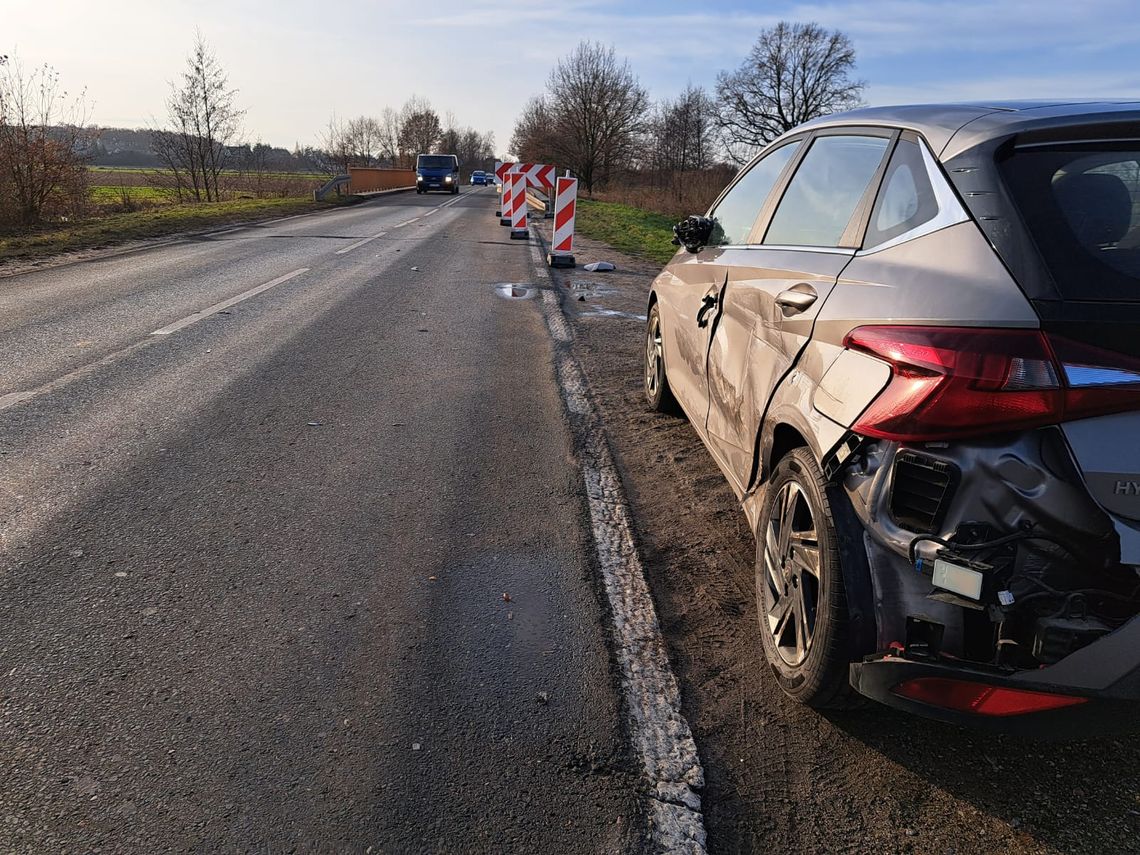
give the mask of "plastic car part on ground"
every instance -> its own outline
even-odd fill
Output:
[[[603,272],[616,270],[616,266],[610,262],[604,261],[597,261],[586,264],[583,269],[590,272]]]

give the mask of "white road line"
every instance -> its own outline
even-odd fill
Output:
[[[0,411],[28,399],[35,396],[36,391],[11,392],[0,397]]]
[[[275,287],[308,271],[310,268],[300,268],[282,276],[197,312],[152,332],[152,336],[171,334],[187,327],[207,317]]]
[[[386,235],[388,231],[382,231],[368,238],[366,238],[337,251],[335,254],[345,254],[370,242]]]
[[[419,220],[421,217],[417,216],[399,223],[394,226],[393,229],[398,228],[408,225]]]
[[[542,309],[554,344],[557,379],[573,428],[581,440],[579,458],[584,480],[597,557],[613,619],[615,645],[633,744],[649,782],[648,832],[657,852],[705,854],[706,837],[699,792],[704,787],[704,774],[692,733],[681,711],[679,687],[670,666],[666,647],[633,536],[631,514],[600,417],[590,397],[587,381],[569,345],[572,333],[553,290],[543,292]],[[535,229],[532,254],[537,279],[550,280]]]
[[[56,379],[30,390],[10,393],[0,396],[0,410],[6,409],[22,402],[63,387],[72,382],[92,374],[100,368],[109,365],[138,350],[145,348],[156,340],[148,338],[130,345],[107,355],[96,361],[80,367]]]

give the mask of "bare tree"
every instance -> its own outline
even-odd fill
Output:
[[[331,175],[342,174],[346,173],[352,161],[352,152],[347,127],[333,114],[321,134],[320,143],[325,156],[325,167],[324,171]]]
[[[442,153],[457,153],[462,135],[462,130],[458,127],[456,119],[453,113],[449,111],[446,115],[444,121],[444,128],[440,135],[438,143],[439,148]]]
[[[403,107],[398,138],[401,157],[406,163],[412,163],[417,154],[432,152],[436,147],[442,134],[442,129],[438,115],[426,100],[414,97]]]
[[[171,94],[167,102],[167,127],[154,130],[152,145],[161,162],[171,171],[179,198],[188,195],[196,201],[216,201],[220,199],[220,179],[230,159],[230,146],[238,134],[244,111],[237,107],[237,91],[229,86],[227,74],[199,32],[179,84],[171,83]]]
[[[399,142],[400,120],[399,115],[392,107],[385,107],[379,120],[380,130],[379,150],[381,160],[388,165],[396,165],[400,152]]]
[[[13,219],[23,226],[35,225],[46,216],[78,213],[86,203],[87,185],[86,157],[94,140],[94,133],[86,127],[86,100],[84,91],[74,96],[61,88],[58,73],[46,63],[27,74],[18,59],[1,56],[0,61],[0,218]]]
[[[346,144],[354,164],[361,166],[373,166],[381,146],[382,130],[379,122],[371,117],[361,116],[348,122],[345,128]]]
[[[613,48],[597,43],[581,42],[570,55],[560,60],[550,75],[547,86],[547,106],[543,108],[532,102],[530,119],[545,119],[547,132],[540,132],[541,148],[549,148],[549,159],[576,172],[588,193],[623,169],[629,168],[636,151],[637,138],[643,127],[648,107],[647,95],[626,61],[618,61]],[[532,141],[521,140],[526,148]]]
[[[782,133],[810,119],[851,108],[859,104],[865,83],[852,77],[855,66],[855,50],[848,36],[839,31],[827,31],[818,24],[781,22],[761,33],[745,62],[736,71],[719,73],[716,89],[720,107],[719,124],[726,147],[734,158],[741,161]]]
[[[662,101],[650,125],[650,165],[655,169],[672,172],[683,172],[708,168],[712,163],[716,146],[716,111],[714,102],[702,88],[689,85],[676,99]]]
[[[539,96],[529,100],[525,106],[522,114],[516,121],[509,148],[521,160],[529,162],[544,162],[557,160],[554,151],[554,112],[548,105],[544,97]]]

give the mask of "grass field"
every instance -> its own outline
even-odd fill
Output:
[[[125,190],[131,200],[136,203],[163,204],[171,200],[168,192],[160,188],[144,186],[128,186]],[[118,185],[101,185],[97,184],[90,187],[90,195],[91,201],[99,205],[121,203],[124,194],[124,188]]]
[[[168,170],[151,168],[90,166],[88,172],[90,189],[89,198],[98,213],[104,214],[131,211],[139,207],[149,207],[178,203],[177,196],[170,191],[174,183]],[[312,173],[264,173],[260,175],[246,174],[234,171],[224,171],[221,176],[223,199],[231,199],[309,197],[325,180],[325,176]]]
[[[15,236],[0,236],[0,261],[19,259],[26,260],[70,251],[103,247],[134,240],[159,237],[236,222],[269,218],[336,207],[336,203],[318,203],[309,198],[275,198],[271,199],[246,199],[229,202],[167,205],[134,212],[115,214],[61,225]]]
[[[649,259],[664,264],[672,258],[677,248],[672,245],[672,228],[675,223],[675,218],[618,203],[587,200],[578,201],[576,229],[582,236],[603,242],[624,253]]]
[[[133,175],[152,176],[156,173],[164,173],[169,171],[163,168],[147,167],[88,166],[88,170],[93,174],[93,184],[95,176],[105,179],[110,176]],[[269,178],[304,179],[324,182],[329,176],[319,173],[283,172],[270,172],[263,175]],[[223,175],[240,175],[238,170],[224,170]]]

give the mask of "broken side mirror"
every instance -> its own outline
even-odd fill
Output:
[[[691,215],[673,227],[674,236],[672,244],[682,246],[689,252],[694,254],[707,245],[713,230],[714,222],[711,218],[697,215]]]

